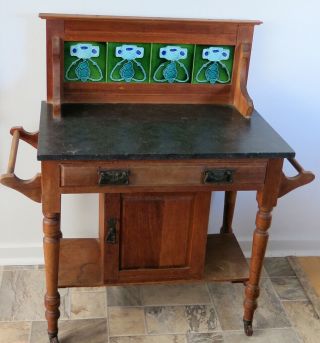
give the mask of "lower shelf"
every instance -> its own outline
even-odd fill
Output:
[[[215,234],[213,235],[208,235],[204,279],[207,281],[220,281],[243,282],[248,280],[249,272],[248,265],[237,240],[233,234]]]
[[[59,286],[60,287],[90,287],[103,285],[103,275],[100,263],[100,248],[98,239],[62,239],[60,246]],[[246,260],[236,239],[233,234],[208,235],[205,270],[203,279],[197,280],[193,279],[185,280],[176,280],[171,282],[176,282],[219,281],[242,282],[248,280],[249,270]],[[167,281],[160,281],[163,283]]]
[[[87,287],[102,286],[101,278],[100,257],[100,252],[99,241],[96,239],[61,239],[60,248],[59,275],[59,279],[58,283],[59,287]]]

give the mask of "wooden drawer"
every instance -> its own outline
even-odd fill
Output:
[[[248,161],[242,160],[239,161],[217,161],[209,163],[199,162],[186,163],[166,162],[156,162],[140,163],[136,162],[126,163],[103,163],[99,164],[79,163],[67,163],[61,164],[61,187],[87,187],[98,186],[103,187],[106,185],[100,185],[99,180],[101,172],[106,171],[116,171],[121,170],[128,171],[128,186],[189,186],[198,186],[210,183],[217,184],[233,183],[242,184],[260,184],[264,182],[267,160],[252,160]],[[205,182],[205,175],[208,171],[211,173]],[[212,171],[214,175],[212,179]]]

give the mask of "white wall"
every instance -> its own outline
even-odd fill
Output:
[[[320,75],[319,60],[320,54],[319,5],[317,0],[302,1],[294,0],[270,1],[242,0],[211,0],[183,1],[162,0],[158,1],[142,0],[103,1],[59,0],[50,1],[0,0],[0,171],[5,172],[11,140],[9,127],[22,124],[26,130],[32,131],[38,128],[40,101],[45,98],[45,22],[37,18],[38,12],[50,12],[120,15],[209,18],[259,19],[264,21],[263,25],[256,28],[248,87],[256,107],[271,124],[289,143],[296,150],[299,161],[307,168],[319,175],[320,169],[319,149],[320,145],[319,81]],[[274,255],[297,254],[320,254],[320,184],[317,179],[314,183],[292,193],[280,200],[274,215],[269,253]],[[0,187],[0,264],[21,263],[36,263],[41,261],[42,221],[41,206],[11,190]],[[97,196],[79,196],[66,196],[63,202],[63,213],[62,229],[65,236],[97,236]],[[236,232],[245,249],[249,250],[256,209],[255,197],[253,193],[240,194],[235,217]],[[38,171],[40,167],[33,149],[21,143],[16,171],[20,177],[28,178]],[[210,221],[210,232],[216,231],[221,224],[220,216],[214,217],[222,208],[222,194],[218,193],[214,195],[213,215]]]

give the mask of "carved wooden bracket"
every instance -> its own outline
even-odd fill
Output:
[[[234,105],[238,110],[244,117],[250,117],[253,111],[254,107],[253,102],[247,91],[247,83],[248,71],[250,59],[251,48],[251,44],[247,43],[240,44],[239,70],[238,76],[236,82],[234,100]]]
[[[24,129],[24,128],[20,126],[16,126],[11,128],[10,133],[12,136],[17,131],[19,131],[20,135],[20,139],[23,140],[37,149],[38,145],[38,138],[39,132],[32,132],[32,133],[25,130]]]
[[[61,106],[62,100],[63,80],[63,40],[55,35],[52,39],[52,70],[53,96],[52,100],[53,108],[53,114],[54,118],[59,119],[61,116]]]
[[[311,182],[314,180],[315,176],[312,172],[308,171],[305,171],[301,165],[296,161],[297,160],[293,158],[288,160],[297,171],[298,173],[299,174],[293,177],[287,177],[283,172],[282,175],[282,179],[278,196],[279,198],[285,195],[295,189]]]
[[[41,173],[38,174],[33,178],[29,180],[23,180],[17,177],[14,172],[15,168],[16,161],[19,142],[20,138],[25,141],[37,149],[38,141],[38,132],[32,133],[27,132],[21,127],[14,127],[9,131],[13,136],[11,148],[8,165],[7,173],[0,176],[0,183],[10,188],[14,189],[23,194],[29,198],[37,202],[41,202],[42,189],[41,184]]]

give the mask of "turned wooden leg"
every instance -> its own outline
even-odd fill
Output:
[[[233,232],[232,228],[232,224],[236,200],[237,192],[235,191],[226,191],[225,194],[224,204],[223,223],[221,228],[220,231],[221,234],[227,233],[231,233]]]
[[[60,304],[60,296],[58,290],[58,280],[59,258],[60,239],[62,236],[60,229],[60,214],[45,213],[43,222],[44,238],[44,254],[45,260],[46,282],[46,287],[47,291],[45,297],[46,317],[48,325],[48,334],[50,343],[59,343],[58,338],[58,320],[60,316],[59,306]]]
[[[271,224],[272,214],[271,216],[272,209],[276,206],[278,197],[281,180],[281,176],[283,161],[282,159],[271,159],[268,163],[266,174],[265,182],[263,190],[257,193],[258,210],[256,218],[256,228],[254,232],[253,239],[249,279],[246,285],[245,291],[244,312],[243,320],[244,322],[244,329],[247,336],[251,336],[253,332],[252,324],[254,312],[257,307],[257,299],[259,295],[259,284],[262,267],[268,240],[268,230]]]
[[[249,280],[246,285],[245,291],[244,312],[244,329],[247,336],[251,336],[253,333],[252,323],[253,317],[254,312],[257,307],[257,299],[259,295],[259,282],[265,253],[268,239],[268,233],[267,231],[271,224],[271,214],[272,208],[266,208],[260,207],[256,219],[256,229],[254,233],[253,241],[252,254],[250,266],[250,273]]]

